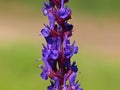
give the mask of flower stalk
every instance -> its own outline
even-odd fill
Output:
[[[44,37],[47,43],[46,45],[42,44],[43,47],[42,52],[42,61],[45,63],[43,64],[45,65],[41,66],[42,72],[40,75],[44,80],[47,80],[49,77],[51,85],[47,87],[47,90],[82,90],[78,81],[76,81],[75,82],[78,69],[75,60],[72,64],[71,61],[71,57],[78,52],[78,48],[75,44],[75,40],[71,45],[70,40],[71,35],[72,37],[72,33],[73,25],[68,23],[69,19],[71,19],[71,13],[72,13],[71,9],[69,9],[67,5],[65,8],[64,4],[69,2],[69,0],[49,0],[49,2],[44,2],[44,7],[43,5],[42,11],[44,16],[48,16],[49,24],[49,25],[44,24],[45,28],[41,30],[41,33]],[[68,80],[69,84],[65,82],[67,82]]]

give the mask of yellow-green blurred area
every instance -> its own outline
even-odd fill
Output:
[[[120,33],[120,0],[70,0],[68,6],[73,10],[72,15],[72,19],[69,21],[74,25],[73,34],[71,41],[76,40],[76,43],[79,47],[79,53],[70,60],[76,60],[79,70],[77,79],[81,82],[81,86],[85,90],[120,90]],[[36,62],[36,59],[41,57],[41,51],[42,47],[41,43],[45,43],[44,37],[40,36],[40,30],[45,26],[42,24],[49,24],[46,17],[43,16],[41,11],[43,0],[0,0],[0,90],[46,90],[46,88],[49,84],[49,80],[47,81],[41,79],[39,75],[41,73],[41,69],[37,68],[37,65],[43,65],[42,61]]]

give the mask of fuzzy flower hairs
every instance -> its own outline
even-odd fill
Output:
[[[48,16],[49,24],[50,25],[43,25],[45,26],[44,29],[41,30],[41,32],[45,39],[47,43],[47,45],[42,44],[43,47],[42,52],[42,61],[45,63],[43,64],[45,65],[41,66],[42,72],[40,75],[44,80],[48,80],[46,79],[50,78],[50,81],[51,85],[47,87],[47,90],[82,90],[77,80],[76,82],[76,77],[78,69],[76,65],[76,62],[71,63],[71,57],[78,52],[78,48],[75,44],[75,40],[71,45],[70,43],[70,39],[69,39],[72,35],[72,33],[73,25],[68,23],[68,20],[71,19],[71,9],[69,9],[67,5],[65,8],[64,3],[69,3],[69,0],[49,0],[49,4],[48,2],[44,2],[44,8],[43,6],[42,11],[44,15],[44,16]],[[70,83],[65,83],[68,82]]]

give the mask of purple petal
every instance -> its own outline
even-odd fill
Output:
[[[69,41],[67,34],[64,38],[64,47],[67,48],[65,47],[70,46],[70,39]]]
[[[48,78],[47,73],[43,71],[40,75],[44,80],[47,80]]]
[[[64,8],[64,0],[61,0],[61,8]]]
[[[68,90],[68,87],[66,86],[64,86],[62,90]]]
[[[76,62],[74,61],[71,66],[71,68],[75,73],[79,70],[78,69],[76,65]]]
[[[48,44],[52,44],[53,40],[52,42],[52,37],[45,37],[46,41]]]
[[[57,44],[57,48],[60,52],[60,46],[61,48],[62,41],[60,37],[58,37]]]
[[[52,50],[51,53],[52,60],[53,58],[54,60],[58,58],[59,54],[59,51],[57,50]]]
[[[57,39],[52,37],[47,37],[45,38],[48,44],[49,49],[58,49],[56,48],[57,46]]]
[[[77,54],[78,52],[78,46],[75,46],[74,49],[74,54]]]
[[[66,85],[66,73],[64,76],[64,82],[63,89],[61,90],[68,90],[68,87]]]
[[[70,76],[69,78],[70,86],[74,86],[75,81],[76,77],[76,73],[73,72]]]
[[[42,9],[42,13],[43,11],[44,16],[48,15],[48,13],[47,9],[43,7]]]
[[[44,63],[48,73],[51,71],[51,68],[46,58],[44,57],[42,57],[42,59]]]
[[[71,48],[72,47],[67,47],[65,48],[64,49],[64,54],[66,58],[69,58],[73,56],[73,52]]]
[[[74,54],[77,54],[78,52],[78,46],[75,46],[75,40],[71,46],[73,48]]]
[[[55,19],[54,15],[50,12],[48,15],[49,22],[51,30],[52,29],[54,29],[55,23]]]
[[[59,90],[59,85],[60,83],[58,78],[56,77],[54,78],[55,82],[55,90]]]
[[[60,17],[64,19],[64,18],[68,17],[68,16],[71,12],[71,10],[67,8],[61,8],[59,14]]]
[[[52,49],[57,49],[57,38],[52,38]]]
[[[47,59],[48,58],[50,54],[50,50],[46,49],[43,49],[42,52],[42,56],[46,58]]]
[[[48,37],[50,34],[50,30],[47,28],[43,29],[42,28],[41,32],[44,37]]]

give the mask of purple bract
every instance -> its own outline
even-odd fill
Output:
[[[46,88],[49,90],[82,90],[77,80],[76,82],[76,77],[78,69],[75,60],[72,64],[71,61],[71,57],[78,52],[78,48],[75,44],[75,40],[71,45],[70,40],[71,35],[72,37],[72,33],[73,25],[68,23],[68,20],[71,19],[71,14],[72,10],[67,7],[68,6],[64,7],[64,3],[68,3],[70,1],[68,0],[49,0],[49,4],[48,2],[44,2],[44,6],[42,9],[42,11],[44,16],[48,16],[49,24],[50,25],[45,25],[44,24],[45,28],[41,30],[41,33],[44,37],[47,43],[46,45],[42,44],[43,47],[42,52],[42,59],[45,65],[41,66],[42,72],[40,75],[44,80],[47,80],[49,77],[51,85]],[[67,82],[68,80],[69,84]]]

